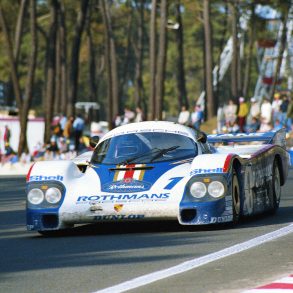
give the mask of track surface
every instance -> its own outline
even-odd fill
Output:
[[[290,171],[290,176],[283,191],[280,209],[275,216],[262,216],[243,222],[235,228],[215,227],[201,227],[190,230],[173,222],[163,223],[131,224],[113,224],[77,227],[69,234],[53,238],[47,238],[25,230],[25,182],[23,177],[0,177],[0,292],[95,292],[149,273],[165,269],[192,259],[198,258],[221,250],[290,225],[293,221],[293,171]],[[134,289],[128,292],[182,292],[241,292],[272,281],[293,273],[293,232],[282,237],[245,251],[207,264],[189,271]]]

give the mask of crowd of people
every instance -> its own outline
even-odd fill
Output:
[[[216,133],[241,133],[264,132],[285,128],[287,132],[293,132],[293,101],[289,98],[287,93],[275,93],[272,103],[267,97],[260,101],[253,97],[247,102],[244,97],[239,97],[237,104],[234,100],[230,99],[227,104],[218,107],[217,114],[217,126]],[[195,105],[193,111],[191,112],[183,105],[178,117],[178,123],[191,126],[199,130],[204,120],[204,113],[200,105]]]
[[[238,106],[233,100],[229,100],[228,104],[219,107],[217,113],[217,133],[240,133],[263,132],[285,128],[287,132],[292,132],[293,106],[293,101],[285,94],[276,93],[271,103],[269,99],[265,98],[260,102],[253,97],[247,103],[244,98],[240,97],[238,100]]]
[[[144,114],[141,108],[137,106],[134,113],[129,106],[125,106],[123,115],[121,115],[117,114],[114,118],[112,125],[112,129],[113,128],[123,125],[133,122],[140,122],[145,120]]]
[[[293,102],[289,96],[285,93],[275,93],[272,103],[269,99],[265,98],[260,102],[253,97],[247,102],[244,98],[240,96],[236,104],[232,99],[226,104],[219,107],[217,111],[217,133],[241,133],[264,132],[285,128],[287,132],[293,134]],[[13,150],[10,144],[11,132],[7,124],[2,138],[5,148],[4,153],[0,154],[1,165],[7,162],[21,162],[26,163],[39,160],[69,159],[81,153],[90,149],[88,137],[83,135],[85,126],[85,120],[79,113],[75,117],[71,116],[59,115],[54,118],[51,125],[52,133],[49,142],[44,144],[40,142],[36,144],[30,153],[23,153],[19,159],[15,150]],[[200,130],[201,125],[204,121],[204,111],[200,105],[196,104],[191,112],[183,105],[178,117],[178,123],[190,126]],[[135,112],[126,106],[123,115],[116,115],[114,118],[112,128],[132,122],[140,122],[145,120],[143,112],[140,107],[136,107]]]
[[[64,115],[58,115],[54,117],[51,126],[51,132],[50,141],[46,143],[38,142],[30,152],[23,152],[19,159],[15,150],[12,149],[10,142],[11,133],[8,125],[5,126],[5,130],[3,138],[4,146],[4,151],[2,155],[0,151],[0,160],[2,165],[8,162],[13,163],[19,162],[24,163],[28,163],[32,161],[45,160],[65,159],[69,159],[81,153],[90,149],[89,144],[89,139],[85,136],[82,135],[85,127],[85,121],[81,115],[77,113],[76,117],[72,116],[68,117]]]
[[[200,130],[201,125],[204,121],[204,113],[201,107],[201,105],[197,104],[194,107],[193,113],[192,111],[191,114],[185,105],[184,104],[181,108],[181,112],[179,114],[178,119],[178,123],[184,125],[190,126],[195,128],[196,129]]]
[[[18,158],[16,150],[11,149],[10,138],[11,134],[8,125],[5,126],[5,130],[3,138],[5,147],[3,154],[0,150],[0,158],[1,166],[8,162],[13,163],[19,162],[24,163],[28,163],[33,161],[46,160],[70,159],[86,151],[90,150],[89,137],[84,135],[84,131],[86,123],[81,114],[77,114],[76,117],[71,116],[69,117],[62,114],[54,116],[51,126],[51,134],[50,141],[46,143],[38,142],[29,153],[24,153]],[[123,115],[117,115],[113,121],[112,129],[118,126],[133,122],[140,122],[144,120],[144,115],[142,109],[137,106],[134,112],[127,106],[125,106]]]

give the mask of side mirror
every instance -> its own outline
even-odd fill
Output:
[[[206,143],[207,141],[207,137],[206,133],[205,133],[201,131],[200,131],[197,133],[196,140],[202,143]]]
[[[98,143],[100,138],[98,137],[100,136],[94,136],[90,138],[90,140],[89,145],[93,148],[95,148],[96,147]]]

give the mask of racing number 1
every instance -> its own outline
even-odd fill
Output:
[[[171,181],[163,188],[169,190],[170,190],[183,178],[185,177],[175,177],[168,179]]]

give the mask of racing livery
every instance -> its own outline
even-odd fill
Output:
[[[244,134],[227,134],[207,136],[203,133],[177,123],[162,121],[151,121],[129,124],[113,129],[97,142],[96,137],[94,151],[85,153],[70,161],[44,161],[35,163],[27,175],[27,230],[36,230],[45,235],[55,231],[72,227],[77,224],[111,221],[177,220],[181,225],[198,225],[228,222],[237,223],[242,216],[248,216],[267,211],[274,212],[278,209],[281,195],[281,186],[285,184],[289,165],[289,155],[285,149],[285,132],[281,130],[277,132]]]

